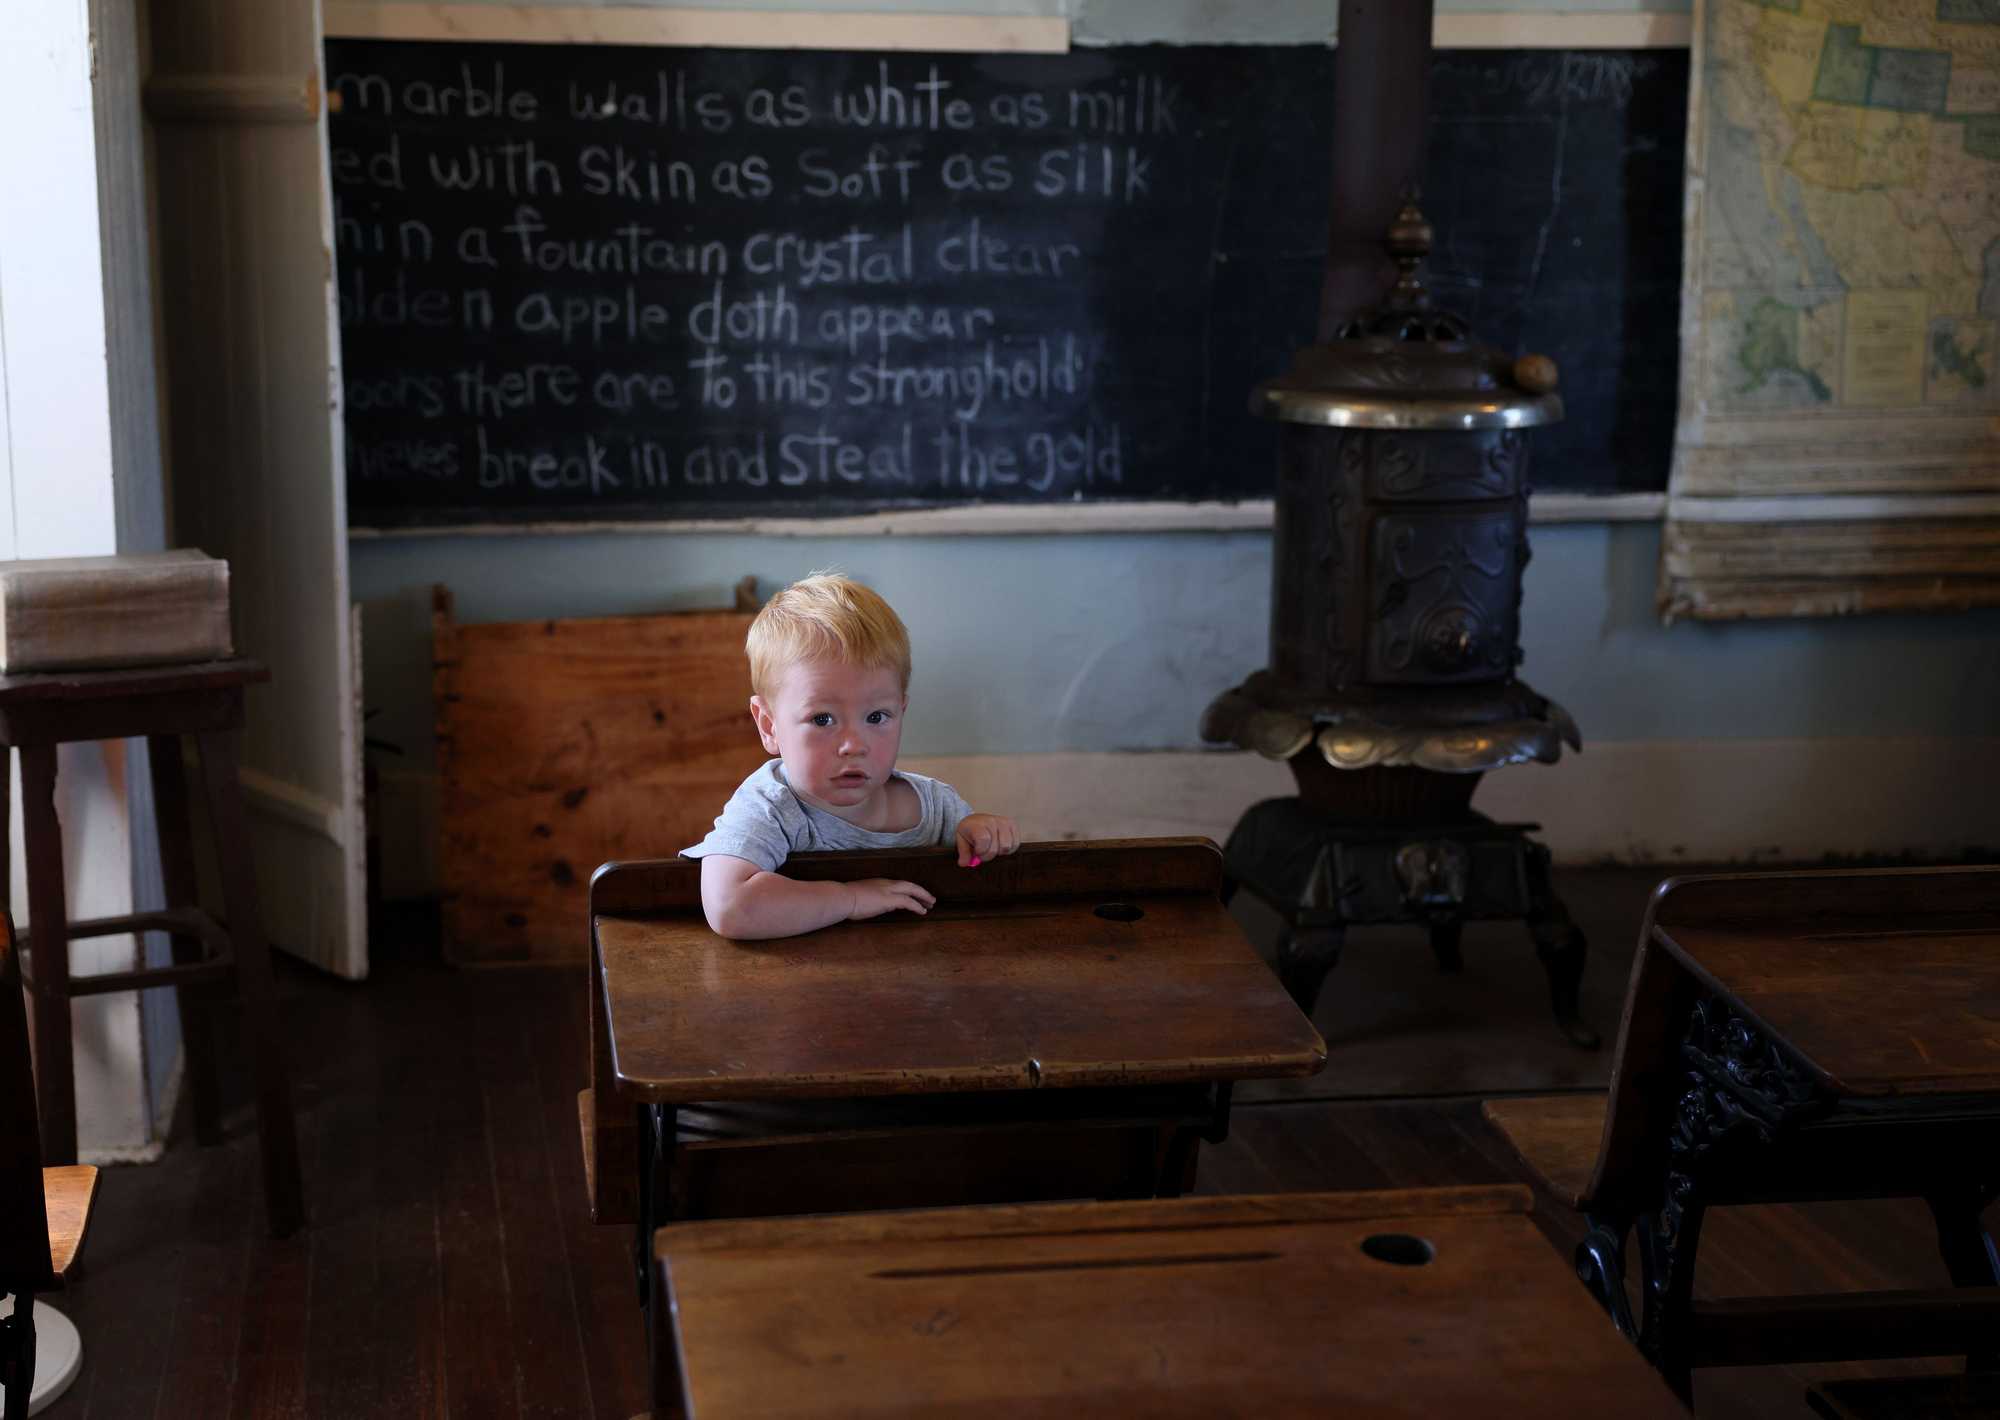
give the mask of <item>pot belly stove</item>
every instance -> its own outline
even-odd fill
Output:
[[[1460,318],[1433,308],[1419,273],[1432,233],[1415,205],[1403,205],[1386,244],[1400,272],[1386,302],[1335,326],[1332,337],[1298,352],[1289,373],[1258,387],[1253,410],[1282,423],[1274,537],[1271,664],[1210,704],[1200,723],[1204,740],[1237,745],[1289,763],[1300,793],[1249,809],[1225,846],[1225,874],[1285,917],[1278,967],[1286,988],[1309,1013],[1352,925],[1402,922],[1425,926],[1440,967],[1459,969],[1461,924],[1482,919],[1522,919],[1547,973],[1557,1025],[1575,1045],[1594,1049],[1600,1039],[1577,1011],[1586,943],[1552,889],[1549,851],[1529,836],[1538,825],[1494,823],[1469,806],[1483,772],[1528,760],[1552,762],[1581,742],[1569,714],[1517,678],[1521,575],[1527,561],[1528,429],[1561,418],[1554,364],[1539,355],[1515,359],[1473,341]]]

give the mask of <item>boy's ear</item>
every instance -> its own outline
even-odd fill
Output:
[[[764,748],[772,755],[779,755],[781,751],[774,734],[775,723],[770,709],[761,696],[753,695],[749,702],[751,714]]]

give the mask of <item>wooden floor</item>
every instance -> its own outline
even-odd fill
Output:
[[[47,1420],[183,1417],[630,1416],[642,1408],[644,1360],[630,1277],[628,1229],[596,1229],[585,1218],[574,1118],[585,1053],[582,973],[533,970],[455,973],[439,964],[420,919],[395,935],[410,946],[378,950],[371,981],[342,984],[299,966],[282,971],[283,1005],[294,1062],[311,1227],[282,1244],[265,1236],[248,1108],[235,1109],[228,1142],[206,1150],[179,1136],[160,1165],[109,1170],[74,1287],[54,1301],[78,1323],[86,1347],[83,1373]],[[1203,1154],[1203,1192],[1403,1187],[1516,1179],[1521,1173],[1468,1097],[1396,1102],[1266,1102],[1238,1107],[1231,1140]],[[1921,1208],[1901,1203],[1723,1211],[1704,1235],[1702,1292],[1737,1293],[1948,1284]],[[1807,1377],[1952,1368],[1935,1365],[1701,1371],[1696,1412],[1703,1417],[1803,1417]],[[1552,1266],[1566,1268],[1574,1224],[1548,1212]]]

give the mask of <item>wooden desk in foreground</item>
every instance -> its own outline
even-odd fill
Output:
[[[658,1234],[657,1263],[674,1305],[688,1413],[696,1420],[949,1414],[961,1416],[1560,1416],[1682,1417],[1668,1388],[1600,1316],[1529,1218],[1527,1190],[1504,1187],[1065,1204],[688,1224]]]

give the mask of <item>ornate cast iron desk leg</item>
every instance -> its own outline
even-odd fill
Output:
[[[1632,1315],[1626,1290],[1624,1240],[1631,1227],[1629,1218],[1586,1213],[1589,1231],[1573,1254],[1576,1273],[1626,1338],[1636,1343],[1639,1338],[1639,1328]]]
[[[1702,1220],[1720,1168],[1739,1168],[1743,1142],[1768,1147],[1792,1124],[1824,1111],[1826,1104],[1805,1071],[1718,998],[1708,996],[1693,1005],[1679,1053],[1685,1068],[1656,1213],[1639,1221],[1643,1276],[1639,1345],[1681,1397],[1691,1405],[1692,1333],[1692,1286]]]

